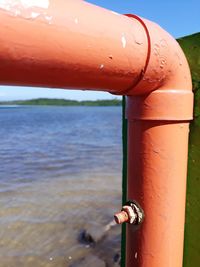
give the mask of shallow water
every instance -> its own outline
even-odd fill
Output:
[[[0,109],[0,232],[0,247],[1,267],[27,266],[46,266],[58,267],[71,266],[75,262],[89,255],[94,254],[106,262],[108,266],[114,266],[113,255],[119,251],[120,244],[119,235],[120,227],[114,227],[102,238],[104,226],[112,220],[113,213],[120,207],[121,197],[121,162],[122,158],[121,143],[121,107],[116,107],[5,107]],[[87,244],[81,244],[78,240],[79,233],[84,228],[93,234],[100,237],[95,247]]]

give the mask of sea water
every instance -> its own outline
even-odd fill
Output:
[[[0,108],[0,251],[1,267],[38,267],[42,266],[48,267],[80,266],[76,264],[90,255],[94,255],[105,262],[108,266],[114,266],[113,256],[120,251],[120,228],[116,226],[103,236],[103,227],[112,221],[114,213],[120,208],[121,198],[121,178],[122,156],[121,133],[121,107],[79,107],[9,106]],[[98,234],[100,238],[95,245],[81,243],[79,239],[79,233],[84,230]]]

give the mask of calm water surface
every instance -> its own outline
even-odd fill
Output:
[[[113,255],[119,250],[120,242],[118,235],[120,228],[114,227],[93,247],[78,242],[78,234],[83,228],[93,233],[101,235],[103,227],[112,220],[113,213],[120,207],[121,195],[121,162],[122,158],[121,143],[121,107],[115,107],[0,107],[0,237],[0,247],[1,267],[12,267],[16,266],[37,267],[43,266],[48,267],[80,266],[74,264],[80,260],[92,254],[105,261],[108,266],[114,266]]]

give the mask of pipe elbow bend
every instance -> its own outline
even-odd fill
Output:
[[[147,37],[148,47],[146,64],[139,81],[135,86],[128,91],[127,96],[128,94],[127,109],[127,117],[130,119],[170,120],[191,120],[193,116],[193,99],[191,75],[188,63],[184,54],[181,48],[175,39],[158,25],[150,21],[133,16],[133,18],[140,19],[145,29]],[[127,15],[131,17],[133,15]]]

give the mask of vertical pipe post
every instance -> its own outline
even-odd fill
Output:
[[[143,97],[138,100],[137,97],[129,97],[127,114],[128,120],[128,189],[127,198],[130,200],[136,200],[144,210],[145,218],[141,226],[127,225],[126,234],[126,267],[182,267],[184,231],[185,209],[186,182],[187,168],[188,141],[189,127],[189,119],[181,119],[181,113],[179,119],[173,118],[169,119],[166,115],[160,113],[160,120],[157,113],[153,114],[153,107],[147,99],[152,97]],[[148,106],[150,112],[146,116],[144,111]],[[172,112],[176,117],[178,109]],[[139,115],[138,110],[144,110]],[[177,98],[177,106],[180,107]],[[153,92],[154,99],[156,92]]]
[[[122,98],[122,138],[123,152],[123,156],[122,175],[122,205],[125,205],[127,198],[127,128],[126,109],[126,98],[124,95]],[[124,224],[122,224],[121,233],[121,267],[125,267],[126,257],[126,225]]]

